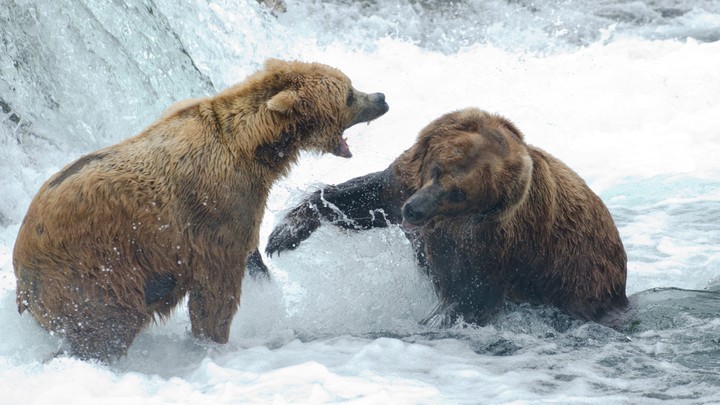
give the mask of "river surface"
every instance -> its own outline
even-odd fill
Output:
[[[654,288],[720,289],[720,1],[684,0],[461,0],[442,2],[423,0],[286,0],[287,11],[271,14],[255,1],[235,0],[120,0],[111,2],[4,0],[0,6],[0,336],[0,404],[256,404],[273,403],[432,404],[590,404],[720,403],[720,320],[716,295]],[[525,133],[527,141],[557,156],[581,175],[610,208],[628,253],[628,294],[640,293],[640,324],[625,333],[571,319],[551,309],[508,304],[491,324],[481,327],[462,323],[443,330],[418,325],[436,303],[429,283],[416,268],[409,243],[397,227],[354,234],[325,226],[295,251],[266,259],[273,281],[247,280],[228,345],[210,345],[191,338],[186,307],[181,306],[166,323],[152,326],[138,337],[126,357],[108,366],[61,356],[52,358],[63,342],[16,312],[12,251],[19,225],[35,192],[50,175],[80,156],[139,132],[175,100],[213,94],[239,81],[260,67],[267,57],[323,62],[345,71],[359,90],[385,93],[391,110],[378,120],[346,131],[353,159],[308,155],[271,192],[261,231],[261,247],[283,211],[320,183],[335,183],[383,168],[412,143],[419,130],[438,115],[472,105],[507,116]]]

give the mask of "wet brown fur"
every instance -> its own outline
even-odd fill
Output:
[[[65,333],[75,356],[108,360],[124,354],[138,332],[156,316],[166,317],[187,294],[193,335],[222,343],[228,340],[230,323],[239,303],[246,257],[258,245],[258,232],[269,190],[274,181],[287,173],[300,151],[334,152],[343,131],[363,107],[347,105],[348,93],[354,91],[348,78],[336,69],[320,64],[269,60],[262,70],[213,97],[180,101],[168,109],[163,116],[138,135],[79,159],[48,180],[40,189],[29,208],[16,240],[13,262],[17,279],[17,304],[20,312],[28,310],[45,329]]]
[[[271,253],[294,248],[318,227],[322,218],[347,228],[366,229],[401,222],[415,248],[421,266],[428,272],[439,298],[439,307],[426,321],[431,324],[445,324],[461,317],[467,322],[486,323],[506,298],[515,302],[551,305],[583,319],[599,321],[606,312],[626,307],[626,254],[611,215],[600,199],[575,172],[545,151],[525,143],[524,136],[513,123],[501,116],[470,108],[447,114],[435,120],[422,130],[415,144],[401,155],[384,171],[370,174],[315,192],[290,212],[270,236],[266,252]],[[328,202],[344,214],[325,208]]]
[[[519,302],[552,305],[585,319],[597,320],[609,310],[626,306],[626,255],[616,227],[604,204],[576,173],[545,151],[525,143],[523,134],[507,119],[475,109],[469,109],[445,115],[430,124],[420,133],[417,143],[397,159],[392,166],[394,175],[410,197],[403,204],[410,204],[425,188],[436,182],[445,193],[456,188],[465,191],[466,199],[458,204],[442,198],[434,214],[419,230],[418,239],[429,262],[446,263],[445,268],[430,272],[443,301],[462,301],[461,305],[473,306],[473,297],[457,295],[459,282],[491,283],[489,294]],[[440,173],[433,181],[430,171],[437,166]],[[479,313],[469,318],[487,319],[488,314]],[[483,272],[479,277],[467,272]],[[462,263],[474,263],[472,269]]]

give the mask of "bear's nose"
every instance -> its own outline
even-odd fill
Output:
[[[374,93],[369,96],[371,102],[376,103],[384,103],[385,101],[385,97],[384,93]]]
[[[416,209],[413,208],[412,204],[406,204],[404,208],[403,209],[403,216],[408,222],[413,223],[414,223],[421,219],[422,215],[420,211],[419,213]]]

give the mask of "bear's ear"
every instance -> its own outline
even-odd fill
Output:
[[[267,101],[267,106],[269,110],[278,112],[284,114],[288,114],[292,112],[296,107],[299,101],[299,97],[297,92],[293,90],[284,90],[274,95],[271,99]]]
[[[503,118],[501,122],[508,130],[516,136],[517,136],[520,141],[524,142],[524,136],[523,134],[517,127],[513,122],[505,118]]]

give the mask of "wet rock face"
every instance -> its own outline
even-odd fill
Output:
[[[272,13],[276,15],[278,13],[283,13],[287,11],[287,6],[283,0],[256,0],[261,4],[267,7]]]

